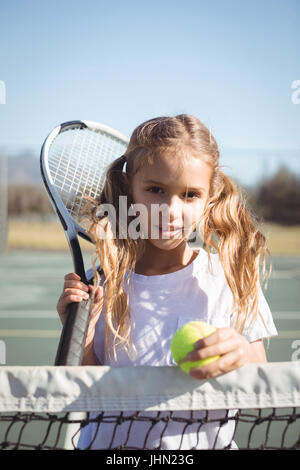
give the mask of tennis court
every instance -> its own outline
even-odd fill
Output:
[[[4,362],[8,365],[53,365],[61,329],[61,325],[56,313],[56,303],[61,291],[64,273],[74,271],[69,253],[59,253],[12,251],[0,256],[0,274],[2,281],[0,287],[0,340],[6,356]],[[279,332],[279,337],[271,339],[267,352],[268,360],[274,362],[300,360],[300,293],[299,289],[300,273],[300,257],[289,258],[273,258],[273,272],[266,295],[274,317],[276,326]],[[89,256],[86,254],[88,267]]]
[[[69,253],[55,253],[30,251],[11,251],[1,255],[0,262],[0,273],[2,281],[0,288],[0,317],[1,363],[10,366],[52,366],[60,337],[61,325],[56,313],[56,303],[61,291],[64,273],[74,271]],[[108,380],[111,374],[110,370],[104,371],[102,376],[94,377],[94,372],[88,371],[86,376],[80,371],[69,370],[65,372],[62,391],[56,390],[53,398],[49,398],[49,383],[42,384],[45,377],[51,376],[56,388],[61,380],[54,376],[57,368],[43,369],[37,371],[6,368],[7,372],[2,369],[2,380],[7,383],[18,385],[16,390],[4,390],[9,393],[9,409],[27,413],[18,415],[3,415],[1,426],[1,445],[10,447],[7,443],[20,442],[37,445],[42,444],[42,448],[52,448],[56,446],[72,448],[71,438],[74,434],[78,437],[78,422],[83,419],[83,414],[74,414],[79,408],[79,403],[83,400],[95,407],[95,387],[99,401],[106,394],[98,386],[99,380]],[[274,258],[273,263],[273,272],[266,295],[272,311],[279,334],[278,338],[271,339],[267,353],[269,362],[287,362],[300,360],[300,323],[299,300],[300,258]],[[271,406],[278,405],[272,394],[273,380],[282,385],[284,396],[286,384],[281,383],[283,375],[290,377],[287,364],[282,364],[281,370],[274,363],[274,370],[263,370],[255,383],[255,414],[244,409],[237,415],[239,420],[236,443],[246,445],[251,435],[251,445],[264,443],[269,444],[269,434],[276,446],[294,445],[298,431],[299,419],[297,408],[281,407],[261,410],[261,397],[267,397],[271,391]],[[177,381],[176,372],[166,368],[159,377],[159,383],[170,374],[169,380],[179,384],[178,396],[174,397],[176,407],[182,393],[182,388],[189,384],[186,377]],[[24,408],[18,394],[30,387],[30,404]],[[127,420],[131,427],[148,418],[135,414],[129,413]],[[159,419],[170,419],[170,415],[166,418],[160,413],[162,396],[158,394],[156,400],[159,405],[152,423]],[[224,389],[224,401],[229,400],[225,382],[227,373],[216,386],[216,398],[219,385]],[[247,379],[237,376],[234,396],[236,400],[236,390],[240,385],[248,387],[248,374]],[[60,408],[52,408],[58,394],[62,392],[63,406],[59,403]],[[101,414],[96,417],[96,426],[105,426],[105,418]],[[46,402],[39,408],[41,390],[47,391]],[[203,414],[200,421],[204,427],[210,422],[211,416]],[[78,392],[78,400],[74,400],[74,383],[83,385]],[[244,390],[241,390],[241,400],[235,401],[237,409],[245,402]],[[148,379],[150,384],[154,381],[155,367],[151,374],[143,378],[142,382]],[[141,382],[138,375],[132,377],[132,385],[138,387]],[[105,404],[99,403],[95,408],[105,410],[115,402]],[[123,384],[116,396],[123,408],[122,394]],[[116,376],[116,384],[109,385],[115,389],[121,378],[120,369]],[[119,424],[118,414],[108,417],[109,422],[115,421]],[[211,390],[204,390],[204,400],[211,396]],[[190,411],[188,422],[193,421],[195,415]],[[141,396],[147,388],[143,387],[138,399],[140,405]],[[68,398],[69,385],[71,403],[63,401]],[[160,391],[167,394],[168,384]],[[85,255],[87,267],[91,255]],[[231,416],[226,416],[225,421],[230,424]],[[295,382],[295,367],[291,374]],[[125,402],[132,396],[129,390]],[[46,414],[34,413],[47,410]],[[147,395],[143,406],[147,406]],[[130,368],[123,372],[130,374]],[[229,391],[233,383],[229,381]],[[42,374],[35,378],[35,373]],[[91,419],[88,414],[84,419]],[[162,400],[168,402],[167,396]],[[11,432],[5,432],[12,427]],[[11,407],[14,399],[16,403]],[[144,373],[141,367],[139,372]]]

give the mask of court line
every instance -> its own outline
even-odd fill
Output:
[[[5,311],[0,311],[0,318],[53,318],[59,318],[57,312],[53,310],[51,311],[45,311],[23,310],[14,310],[10,311],[9,310]]]
[[[18,330],[10,329],[12,330],[7,329],[3,329],[1,330],[0,331],[0,338],[10,337],[13,338],[18,338],[16,337],[23,338],[56,338],[60,337],[62,331],[58,330],[21,330],[23,329]]]
[[[290,279],[296,279],[300,274],[300,270],[298,269],[292,269],[290,270],[274,271],[271,275],[271,280]]]
[[[283,320],[300,320],[300,312],[294,312],[289,311],[285,312],[273,312],[273,317],[274,319]]]
[[[300,339],[300,330],[288,330],[286,331],[278,331],[278,335],[277,338],[282,339]],[[275,338],[276,340],[276,337]]]
[[[0,309],[0,318],[42,318],[58,318],[58,314],[55,310],[45,311],[24,310],[1,311]],[[272,312],[274,319],[285,320],[300,320],[300,311],[288,311],[284,312],[283,311],[279,312]]]
[[[32,330],[26,329],[22,330],[22,329],[17,330],[11,329],[2,329],[0,332],[0,338],[9,338],[7,337],[14,338],[59,338],[61,334],[61,330]],[[285,331],[279,331],[277,336],[273,338],[277,339],[300,339],[300,330],[287,330]]]

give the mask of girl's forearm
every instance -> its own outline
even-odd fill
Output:
[[[248,363],[254,363],[267,362],[267,360],[263,342],[263,340],[259,340],[251,343],[249,343],[248,358]]]
[[[98,365],[94,351],[94,337],[87,339],[82,361],[82,365]]]

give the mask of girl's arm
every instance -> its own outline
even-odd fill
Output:
[[[85,347],[82,361],[82,365],[99,365],[96,358],[94,351],[94,345],[95,327],[102,309],[104,296],[103,295],[103,288],[100,286],[96,288],[94,300],[92,309],[90,322],[87,335],[86,343]],[[95,287],[90,286],[92,291]]]
[[[267,360],[263,341],[264,340],[260,339],[259,340],[249,343],[249,353],[248,362],[256,363],[263,362],[267,362]]]
[[[82,361],[82,365],[98,365],[94,351],[94,337],[91,339],[87,338],[87,340],[84,352]]]
[[[245,338],[232,328],[218,328],[216,332],[207,337],[200,340],[195,344],[195,349],[187,355],[186,360],[194,361],[220,355],[219,359],[207,365],[197,368],[191,369],[190,375],[198,379],[208,379],[223,374],[240,367],[248,363],[258,363],[267,361],[263,341],[262,339],[249,343]]]
[[[91,317],[88,330],[85,348],[83,356],[82,365],[96,365],[98,364],[95,356],[93,347],[94,343],[95,327],[102,309],[104,301],[104,296],[103,287],[99,286],[95,288],[91,285],[87,286],[80,281],[80,277],[74,273],[70,273],[65,276],[64,288],[57,305],[57,310],[63,325],[64,324],[67,305],[73,302],[80,302],[83,300],[88,298],[90,294],[94,292],[93,306],[91,313]]]

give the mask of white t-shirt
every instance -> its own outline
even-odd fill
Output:
[[[205,250],[200,249],[197,257],[186,267],[173,273],[149,276],[132,273],[129,286],[130,311],[132,326],[132,339],[137,351],[137,356],[128,357],[127,352],[120,348],[117,351],[117,361],[108,358],[105,351],[105,330],[104,317],[100,316],[95,329],[94,349],[97,360],[101,365],[118,366],[176,366],[170,351],[171,340],[174,334],[181,326],[190,321],[205,321],[217,327],[230,327],[233,298],[231,291],[227,283],[221,263],[217,254],[211,254],[211,267],[208,262],[208,256]],[[230,422],[219,429],[218,423],[207,424],[201,427],[201,431],[197,437],[198,424],[189,425],[184,434],[180,449],[202,448],[211,448],[213,444],[221,448],[228,445],[232,437],[234,423]],[[179,448],[185,423],[175,422],[169,423],[160,442],[161,430],[166,425],[163,421],[157,432],[152,431],[148,437],[147,448],[152,449],[161,444],[162,448],[174,450]],[[246,328],[243,334],[250,342],[266,337],[277,335],[271,312],[262,292],[260,290],[259,309],[264,321],[265,327],[259,316],[251,329]],[[115,425],[110,423],[102,423],[98,434],[93,444],[93,448],[117,447],[126,441],[129,421],[119,426],[112,443],[111,441]],[[139,447],[144,445],[144,439],[151,424],[144,422],[134,422],[130,432],[130,438],[126,446]],[[87,448],[94,436],[97,424],[90,424],[82,430],[78,447]],[[210,411],[210,417],[224,417],[224,411]],[[175,417],[191,416],[190,412],[174,412]],[[206,412],[194,411],[193,417],[203,417]],[[142,412],[143,416],[156,416],[156,412]]]

